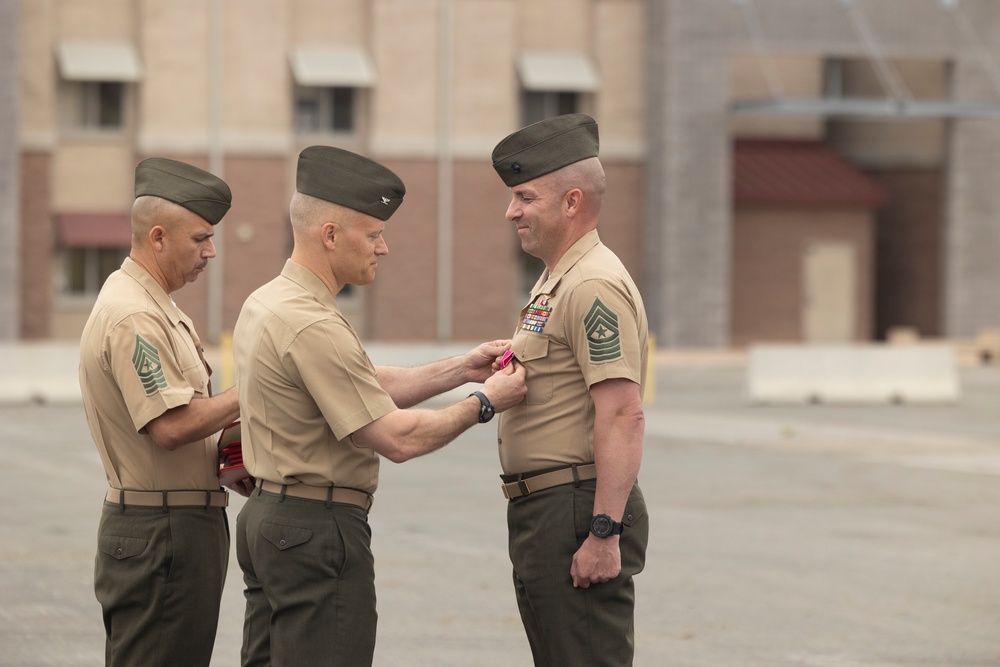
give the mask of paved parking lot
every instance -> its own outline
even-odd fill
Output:
[[[636,666],[775,667],[961,667],[1000,664],[1000,369],[974,368],[962,370],[963,399],[957,406],[750,406],[744,396],[742,366],[664,363],[657,367],[656,402],[648,406],[646,447],[640,479],[652,516],[647,570],[638,578]],[[376,666],[506,667],[531,664],[511,591],[502,498],[498,486],[494,427],[476,427],[441,452],[401,465],[386,463],[372,516],[380,616]],[[103,660],[103,632],[91,585],[96,529],[105,482],[78,403],[0,406],[0,664],[21,667],[95,665]],[[241,582],[233,554],[213,665],[238,665],[242,615]],[[232,524],[242,502],[235,498],[229,514]]]

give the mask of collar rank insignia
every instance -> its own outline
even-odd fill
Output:
[[[529,306],[522,322],[521,329],[538,333],[542,332],[552,312],[552,307],[548,305],[548,298],[542,297]]]

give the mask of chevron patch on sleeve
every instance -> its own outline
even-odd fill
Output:
[[[602,303],[600,299],[596,298],[592,306],[584,319],[584,324],[588,342],[590,359],[593,363],[611,360],[621,357],[621,348],[619,330],[618,315]]]
[[[136,343],[132,358],[133,365],[143,386],[146,395],[149,396],[161,389],[166,389],[168,385],[164,377],[157,348],[146,341],[140,336],[136,334]]]

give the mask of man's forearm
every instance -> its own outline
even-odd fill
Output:
[[[200,440],[217,432],[234,421],[239,417],[238,391],[234,388],[210,398],[195,398],[187,405],[173,408],[147,424],[146,429],[150,436],[163,448],[173,450],[183,445]]]
[[[477,423],[480,403],[478,399],[470,398],[437,410],[408,409],[394,411],[358,430],[351,436],[355,443],[369,448],[396,463],[401,463],[444,447],[464,431]]]
[[[391,366],[376,366],[379,384],[390,395],[397,407],[404,408],[411,407],[437,395],[455,388],[465,383],[463,372],[462,357],[458,356],[410,368]]]
[[[605,425],[595,424],[594,442],[597,483],[594,508],[594,514],[607,514],[617,521],[621,518],[629,495],[638,475],[641,463],[644,429],[642,413],[636,414],[616,415]]]

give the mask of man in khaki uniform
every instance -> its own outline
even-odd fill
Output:
[[[509,341],[488,342],[461,356],[416,368],[375,367],[337,304],[336,295],[345,284],[364,285],[374,281],[378,260],[389,252],[382,234],[387,220],[402,202],[405,186],[393,172],[367,158],[335,148],[316,146],[303,150],[298,161],[296,190],[289,207],[295,246],[279,277],[255,291],[245,303],[234,331],[234,352],[241,407],[244,464],[258,483],[237,519],[237,552],[247,589],[242,665],[371,665],[376,631],[374,567],[367,516],[377,487],[380,456],[398,463],[442,447],[470,427],[519,402],[525,394],[523,369],[510,368],[494,374],[492,369]],[[403,409],[468,382],[484,382],[482,391],[441,410]]]
[[[647,364],[647,321],[640,293],[619,259],[601,242],[596,230],[605,188],[605,175],[598,157],[597,122],[582,113],[549,118],[509,135],[494,148],[492,165],[513,194],[505,218],[515,223],[523,251],[543,260],[547,268],[533,288],[512,340],[511,351],[526,370],[527,399],[502,415],[499,421],[499,448],[504,494],[508,499],[509,548],[517,601],[536,666],[631,666],[633,653],[634,575],[643,570],[649,527],[644,501],[636,481],[640,465],[644,427],[642,396]]]
[[[135,174],[135,200],[132,210],[132,249],[120,269],[109,276],[100,293],[81,338],[79,377],[88,425],[102,460],[109,485],[100,521],[95,572],[95,593],[103,608],[107,665],[210,665],[228,559],[227,493],[218,486],[219,456],[215,434],[238,417],[238,397],[234,389],[212,397],[209,368],[191,320],[173,303],[170,294],[196,279],[216,252],[212,240],[215,227],[231,206],[230,188],[220,179],[189,164],[154,157],[138,164]]]

